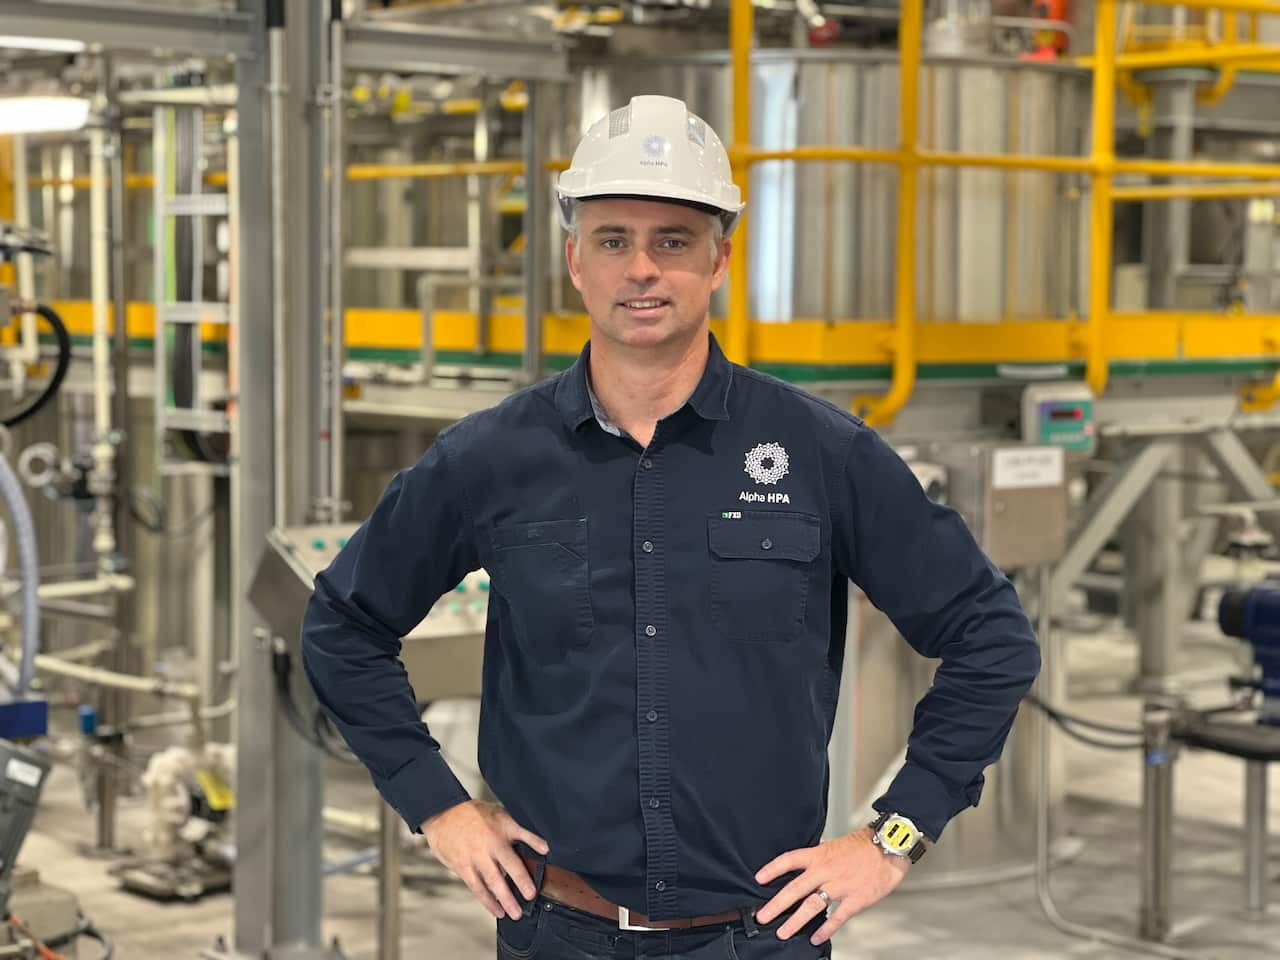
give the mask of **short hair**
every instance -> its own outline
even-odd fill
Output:
[[[721,244],[724,238],[724,223],[720,213],[704,211],[709,220],[710,230],[712,259],[713,263],[717,261],[720,255]],[[579,233],[579,214],[581,201],[572,204],[568,232],[576,241]]]

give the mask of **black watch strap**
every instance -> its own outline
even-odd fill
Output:
[[[917,839],[914,845],[907,851],[905,855],[909,860],[913,864],[917,863],[924,855],[927,850],[927,848],[922,839]],[[890,819],[890,813],[880,812],[876,818],[870,825],[873,832],[878,832],[885,824]]]

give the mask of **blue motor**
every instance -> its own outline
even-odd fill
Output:
[[[1225,634],[1243,639],[1252,646],[1255,662],[1261,670],[1261,679],[1254,684],[1262,693],[1263,701],[1260,722],[1280,726],[1280,585],[1263,585],[1248,590],[1228,591],[1221,598],[1218,614],[1219,625]]]

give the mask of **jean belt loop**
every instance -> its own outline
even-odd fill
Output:
[[[536,864],[534,870],[533,881],[535,889],[535,896],[523,905],[522,916],[526,919],[533,915],[544,881],[547,862],[546,856],[535,852]]]
[[[741,910],[740,914],[746,937],[751,939],[758,935],[759,930],[755,921],[755,908]]]

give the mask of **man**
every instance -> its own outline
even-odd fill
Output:
[[[727,362],[708,330],[708,300],[725,278],[732,229],[743,207],[718,135],[676,99],[639,96],[591,128],[558,185],[569,272],[591,318],[590,341],[573,367],[443,431],[418,464],[396,477],[365,524],[317,582],[304,629],[305,664],[317,695],[387,800],[498,919],[499,957],[791,958],[829,956],[831,935],[851,916],[890,892],[953,815],[978,801],[984,768],[998,758],[1020,702],[1039,668],[1037,644],[1010,584],[983,555],[956,514],[929,501],[907,466],[860,420],[785,383]],[[919,705],[905,766],[877,805],[876,825],[820,843],[826,817],[827,748],[836,710],[850,579],[860,586],[921,654],[942,659],[934,685]],[[397,659],[399,643],[443,593],[480,566],[491,575],[479,748],[481,770],[502,806],[472,801],[443,761]]]

